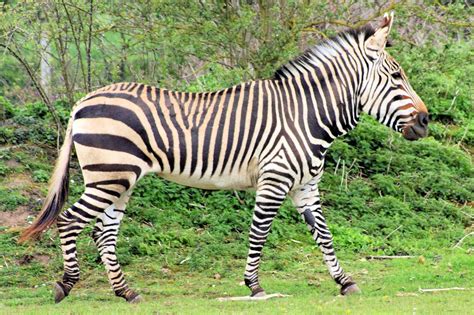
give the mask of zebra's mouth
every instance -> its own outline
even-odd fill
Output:
[[[403,131],[403,134],[404,138],[411,141],[420,139],[427,136],[427,131],[426,129],[418,128],[414,125],[406,127]]]
[[[428,118],[428,114],[423,112],[419,112],[414,120],[414,123],[405,127],[402,132],[405,139],[410,140],[416,140],[427,136],[428,134],[428,124],[429,120]]]

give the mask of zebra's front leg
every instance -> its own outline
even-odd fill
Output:
[[[141,296],[129,288],[116,255],[116,244],[121,220],[122,220],[126,206],[130,196],[131,192],[126,192],[123,197],[107,208],[103,214],[99,216],[93,230],[92,236],[101,256],[101,259],[106,269],[109,281],[113,289],[116,296],[122,297],[131,303],[136,303],[142,301]]]
[[[341,287],[340,292],[343,295],[348,295],[354,293],[360,293],[360,290],[357,285],[350,276],[346,275],[341,267],[334,250],[333,245],[333,239],[322,212],[320,198],[316,179],[297,191],[292,193],[291,196],[298,211],[302,216],[315,241],[320,248],[323,254],[323,258],[332,277]]]
[[[257,297],[264,296],[265,292],[259,283],[258,272],[262,251],[268,235],[269,235],[273,220],[280,206],[285,199],[289,188],[282,184],[268,180],[266,184],[261,185],[256,194],[256,201],[251,225],[249,235],[249,250],[245,272],[245,284],[251,289],[251,297]]]

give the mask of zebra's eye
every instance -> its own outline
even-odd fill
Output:
[[[396,79],[400,79],[402,77],[401,75],[401,71],[399,70],[397,71],[396,71],[392,73],[392,77]]]

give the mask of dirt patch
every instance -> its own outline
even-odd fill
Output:
[[[17,161],[13,159],[9,159],[11,160],[7,160],[5,164],[10,168],[17,168],[21,166],[21,164]]]
[[[47,266],[51,259],[49,256],[41,254],[35,254],[31,255],[27,254],[17,260],[17,263],[20,265],[24,265],[29,264],[34,261],[36,261],[43,265]]]
[[[8,178],[6,187],[12,189],[16,188],[21,189],[27,188],[35,185],[36,184],[32,181],[31,177],[25,174],[15,174],[15,175]]]
[[[19,207],[18,209],[14,211],[10,211],[0,212],[0,226],[9,227],[21,226],[25,226],[28,224],[27,220],[28,216],[32,215],[32,212],[28,211],[26,207]]]

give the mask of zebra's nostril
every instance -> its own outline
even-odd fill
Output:
[[[429,117],[427,113],[422,112],[418,114],[418,121],[421,126],[426,127],[428,125],[429,121]]]

